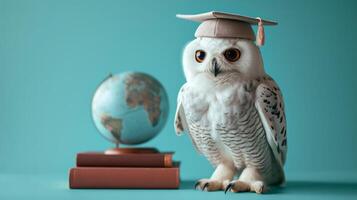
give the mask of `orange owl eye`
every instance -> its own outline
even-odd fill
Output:
[[[229,48],[231,49],[227,49],[226,52],[225,50],[223,54],[226,59],[230,62],[234,62],[238,60],[240,58],[241,54],[241,53],[238,49],[234,48]]]
[[[195,53],[195,60],[200,63],[202,63],[204,60],[206,56],[206,53],[202,50],[197,50]]]

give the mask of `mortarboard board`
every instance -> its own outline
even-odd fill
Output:
[[[183,15],[181,14],[175,15],[179,18],[199,22],[201,22],[195,33],[195,37],[204,37],[227,38],[241,38],[251,40],[256,40],[257,44],[260,46],[264,44],[264,32],[263,25],[277,25],[277,22],[266,20],[259,18],[254,18],[235,14],[212,11],[210,12],[193,15]],[[258,25],[258,33],[256,38],[254,32],[251,25]]]

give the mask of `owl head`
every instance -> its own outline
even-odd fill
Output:
[[[235,38],[221,38],[199,37],[187,44],[183,53],[183,68],[187,81],[189,81],[198,75],[204,73],[214,78],[218,78],[228,73],[239,73],[242,77],[251,78],[256,78],[265,74],[261,54],[258,46],[253,41],[245,39]]]

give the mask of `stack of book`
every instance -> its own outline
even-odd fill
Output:
[[[76,159],[76,167],[70,169],[69,178],[69,186],[71,189],[92,188],[139,188],[162,189],[174,189],[179,187],[179,168],[178,164],[172,161],[172,153],[143,153],[137,154],[133,153],[113,155],[96,152],[87,152],[83,153],[78,153]]]

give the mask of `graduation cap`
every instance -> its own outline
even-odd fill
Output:
[[[210,12],[193,15],[185,15],[179,14],[175,15],[179,18],[198,22],[202,23],[198,27],[195,33],[195,37],[203,37],[226,38],[241,38],[251,40],[255,40],[258,46],[264,45],[265,38],[263,25],[277,25],[277,22],[272,21],[259,18],[260,17],[254,18],[235,14],[212,11]],[[258,29],[256,38],[251,25],[258,25]]]

